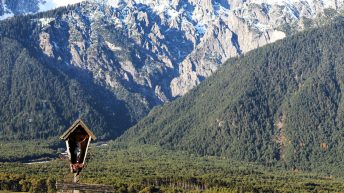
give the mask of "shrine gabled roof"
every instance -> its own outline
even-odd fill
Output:
[[[91,139],[96,140],[96,136],[94,134],[81,119],[77,119],[71,126],[68,130],[63,133],[64,134],[60,136],[60,139],[65,140],[67,140],[70,135],[71,134],[72,134],[74,130],[80,126],[82,127],[91,138]]]

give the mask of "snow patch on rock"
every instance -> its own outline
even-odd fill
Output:
[[[120,47],[118,47],[111,43],[107,41],[105,41],[106,45],[113,51],[120,51],[123,49]]]

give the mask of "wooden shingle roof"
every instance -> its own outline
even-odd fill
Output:
[[[65,140],[67,140],[70,134],[73,133],[74,130],[80,126],[83,128],[92,139],[92,140],[96,140],[96,136],[94,134],[86,125],[81,119],[77,119],[68,130],[63,133],[64,134],[60,136],[60,139]]]

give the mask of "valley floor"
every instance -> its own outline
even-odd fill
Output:
[[[97,146],[93,145],[90,150],[86,168],[81,172],[81,183],[104,184],[113,185],[118,192],[223,192],[344,192],[344,180],[340,177],[304,172],[287,171],[277,168],[270,168],[248,163],[241,163],[224,158],[207,156],[203,157],[180,151],[174,151],[166,150],[153,146],[144,146],[136,148],[123,148],[111,143],[108,145]],[[71,181],[73,175],[69,174],[68,161],[64,159],[56,158],[51,161],[47,162],[28,164],[17,162],[0,162],[0,190],[40,192],[54,192],[54,185],[56,181]],[[46,147],[46,152],[42,151],[45,156],[47,152],[54,153],[58,153]],[[35,148],[35,154],[39,157],[39,148]],[[22,161],[20,158],[13,155],[10,159],[16,159]],[[2,152],[10,151],[10,149],[2,148]],[[19,149],[24,157],[28,157],[23,152]],[[0,158],[5,159],[3,155],[7,155],[5,152]],[[17,151],[12,148],[12,153]]]

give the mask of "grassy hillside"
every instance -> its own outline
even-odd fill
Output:
[[[344,104],[342,98],[342,91],[344,84],[344,49],[342,45],[344,41],[344,20],[340,18],[333,23],[318,29],[305,32],[250,52],[239,58],[230,60],[216,73],[184,97],[160,107],[153,109],[149,115],[128,131],[118,141],[127,144],[154,144],[170,149],[186,150],[202,155],[215,155],[238,160],[255,161],[269,165],[278,163],[295,170],[306,169],[324,169],[324,167],[334,168],[343,161]]]

